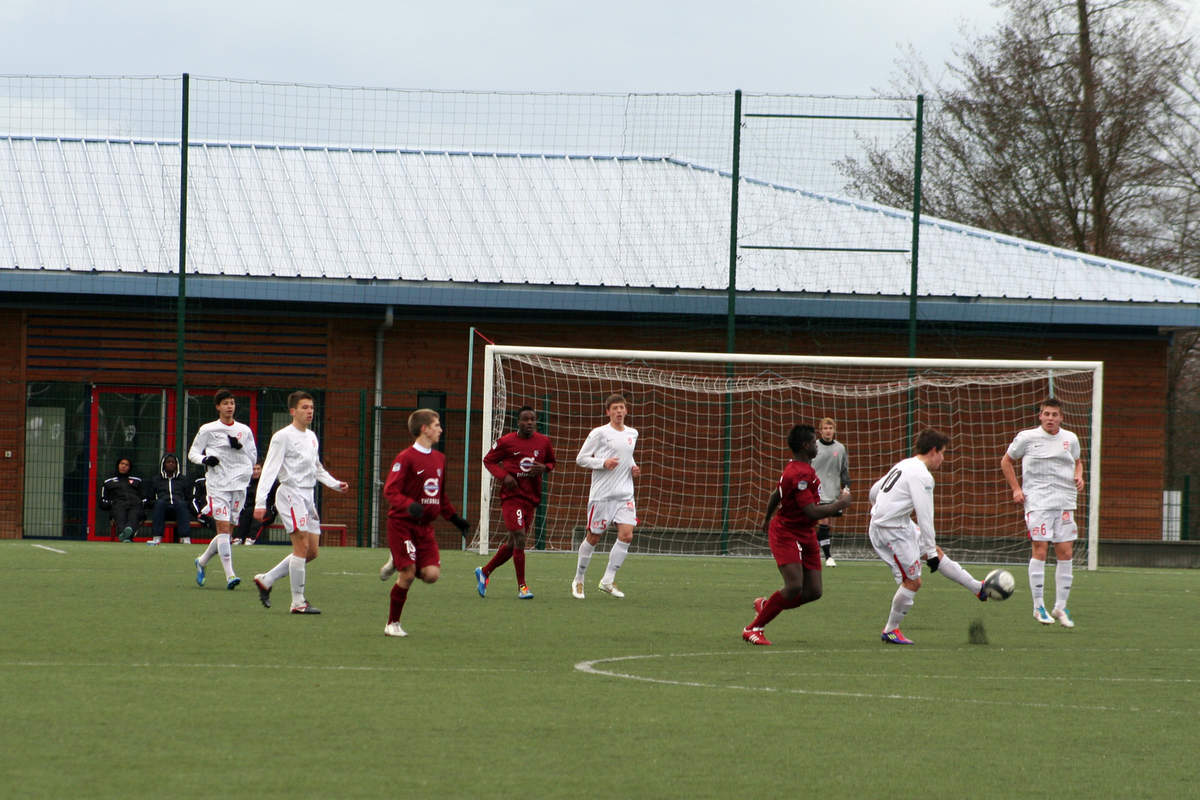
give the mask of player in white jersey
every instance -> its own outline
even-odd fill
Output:
[[[273,434],[262,468],[255,499],[254,518],[262,522],[266,516],[267,497],[274,482],[279,481],[275,501],[277,513],[292,541],[293,551],[268,572],[255,575],[254,580],[264,607],[270,608],[270,593],[274,582],[285,575],[289,576],[292,597],[291,614],[317,614],[322,613],[307,602],[305,595],[306,563],[317,558],[319,548],[320,522],[313,495],[316,481],[339,492],[347,491],[348,484],[333,477],[319,461],[319,441],[310,428],[314,414],[314,400],[308,392],[297,391],[288,396],[288,406],[293,422]]]
[[[195,560],[197,585],[204,586],[206,566],[214,554],[218,554],[226,575],[227,589],[233,590],[241,581],[235,574],[232,566],[231,533],[237,522],[245,501],[245,491],[258,456],[253,433],[247,425],[234,420],[236,400],[232,392],[220,388],[213,396],[219,419],[200,426],[188,454],[188,461],[206,467],[207,514],[215,521],[216,533],[203,554]]]
[[[834,502],[840,498],[843,489],[849,489],[850,479],[848,465],[848,453],[844,444],[836,439],[836,422],[831,418],[825,417],[818,424],[817,454],[812,460],[811,464],[820,482],[820,498],[822,504]],[[825,567],[836,567],[836,562],[831,553],[831,531],[830,518],[826,517],[817,524],[817,539],[825,559]]]
[[[617,539],[610,552],[608,565],[599,585],[601,590],[617,598],[624,597],[624,593],[615,586],[615,574],[624,561],[633,538],[633,529],[637,523],[633,479],[640,476],[640,469],[633,458],[639,431],[623,423],[628,412],[627,401],[621,394],[614,394],[605,399],[605,411],[610,423],[591,430],[576,458],[577,465],[592,470],[588,510],[587,531],[578,551],[577,570],[571,585],[572,597],[583,599],[586,572],[596,545],[611,523],[617,526]]]
[[[933,496],[934,480],[931,471],[941,467],[949,437],[939,431],[928,429],[919,434],[916,441],[916,455],[897,463],[870,488],[869,497],[872,503],[869,532],[870,543],[883,561],[889,565],[899,586],[893,597],[888,619],[881,634],[881,640],[886,643],[905,645],[914,644],[900,630],[901,622],[912,606],[917,592],[921,587],[921,563],[924,558],[933,572],[940,571],[952,580],[961,584],[981,600],[985,599],[981,585],[936,545]]]
[[[1078,436],[1061,427],[1063,417],[1061,402],[1050,397],[1040,404],[1037,427],[1019,432],[1001,459],[1001,470],[1012,492],[1013,501],[1024,507],[1027,535],[1031,541],[1032,551],[1028,569],[1035,619],[1041,624],[1052,624],[1055,619],[1066,628],[1075,627],[1067,606],[1073,575],[1073,544],[1078,535],[1075,513],[1078,493],[1085,488]],[[1055,579],[1055,599],[1052,610],[1048,615],[1044,601],[1046,558],[1050,541],[1054,543],[1056,560]],[[1021,462],[1021,481],[1017,480],[1015,464]]]

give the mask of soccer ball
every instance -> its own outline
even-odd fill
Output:
[[[986,575],[982,583],[983,589],[990,600],[1006,600],[1015,592],[1015,580],[1011,573],[1001,568],[990,572]]]

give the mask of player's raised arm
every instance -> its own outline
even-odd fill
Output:
[[[581,447],[575,459],[578,466],[589,469],[605,469],[605,459],[594,453],[603,440],[599,428],[591,432]]]
[[[187,454],[188,461],[197,465],[203,464],[208,438],[205,431],[201,431],[196,434],[190,449]]]
[[[498,440],[485,455],[483,461],[486,470],[496,479],[505,482],[514,480],[512,475],[503,465],[505,454]]]
[[[882,486],[887,477],[886,472],[885,475],[880,477],[877,481],[873,483],[869,490],[868,500],[870,505],[873,506],[876,502]]]
[[[843,489],[839,496],[836,500],[826,503],[810,503],[802,508],[803,513],[811,520],[817,520],[838,515],[851,505],[851,496],[848,489]]]
[[[317,480],[324,485],[339,492],[345,492],[348,488],[348,483],[340,480],[331,475],[325,468],[321,462],[317,462]]]

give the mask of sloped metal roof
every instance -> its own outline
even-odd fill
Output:
[[[725,290],[728,279],[730,176],[668,157],[609,157],[193,143],[189,149],[187,270],[194,276],[423,282],[501,286],[620,287],[654,290]],[[178,268],[179,143],[0,136],[0,271],[167,275]],[[908,296],[911,215],[907,212],[750,179],[740,187],[738,290],[884,298]],[[942,220],[922,219],[918,292],[922,297],[1155,304],[1200,304],[1200,281],[1008,237]]]

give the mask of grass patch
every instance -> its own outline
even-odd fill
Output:
[[[628,597],[620,601],[595,590],[605,557],[593,564],[584,602],[569,596],[574,555],[530,553],[527,577],[536,599],[519,601],[510,564],[493,576],[486,601],[476,596],[473,573],[479,555],[444,552],[442,581],[413,587],[403,621],[409,638],[386,639],[387,588],[377,577],[384,550],[326,548],[308,570],[308,598],[325,613],[315,618],[287,614],[287,580],[277,583],[274,609],[262,609],[250,578],[285,555],[281,547],[234,548],[241,588],[226,592],[218,561],[210,563],[208,587],[194,585],[195,546],[52,542],[60,554],[20,541],[0,543],[0,708],[0,782],[16,797],[195,797],[252,793],[261,798],[382,796],[673,797],[781,796],[882,797],[909,789],[935,797],[972,795],[998,784],[1005,794],[1066,798],[1187,796],[1193,789],[1198,647],[1182,633],[1195,615],[1200,587],[1198,570],[1077,569],[1071,605],[1078,627],[1042,626],[1033,621],[1024,574],[1011,601],[980,604],[959,586],[930,574],[903,627],[915,647],[887,647],[877,640],[895,586],[883,564],[848,562],[826,572],[822,601],[781,615],[768,629],[773,647],[750,648],[739,640],[754,598],[778,587],[778,574],[770,561],[632,556],[619,576]]]

